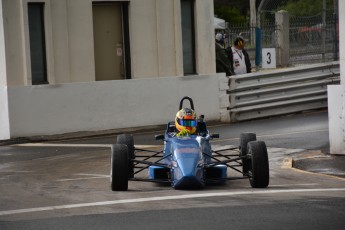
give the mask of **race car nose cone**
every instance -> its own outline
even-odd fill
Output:
[[[204,184],[202,180],[199,179],[201,178],[193,177],[182,177],[181,179],[177,181],[177,182],[174,186],[175,189],[200,189],[204,188]]]
[[[182,177],[195,177],[196,175],[198,159],[197,159],[193,157],[189,158],[184,158],[177,160],[179,168],[180,168],[182,175]]]
[[[185,159],[178,160],[178,169],[176,169],[174,175],[174,186],[172,186],[176,189],[199,189],[204,187],[203,171],[202,167],[198,167],[198,159],[192,158],[183,158]]]

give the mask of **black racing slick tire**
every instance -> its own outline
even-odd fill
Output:
[[[128,153],[127,146],[125,145],[116,144],[111,146],[111,170],[110,174],[111,186],[112,191],[127,191],[128,189]]]
[[[128,169],[128,174],[129,178],[133,178],[134,176],[134,166],[132,161],[131,160],[135,158],[135,155],[134,150],[135,152],[134,141],[133,136],[129,134],[121,134],[117,136],[117,144],[122,144],[127,146],[129,162]]]
[[[256,134],[254,133],[242,133],[240,136],[240,155],[242,158],[243,171],[243,175],[247,175],[250,167],[250,161],[246,158],[247,156],[248,143],[252,141],[256,141]]]
[[[251,186],[254,188],[266,188],[269,184],[269,166],[268,155],[266,146],[265,142],[261,141],[253,141],[248,143],[248,156],[250,160],[250,165],[249,172],[250,178],[249,178]]]

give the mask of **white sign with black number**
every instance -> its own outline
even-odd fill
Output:
[[[276,52],[275,48],[263,48],[262,51],[262,68],[276,68]]]

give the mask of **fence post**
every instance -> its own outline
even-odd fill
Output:
[[[290,56],[289,51],[289,15],[287,11],[282,10],[275,13],[276,28],[277,44],[277,66],[283,67],[287,67],[289,64],[289,60]]]
[[[255,4],[256,0],[250,0],[250,28],[251,26],[250,35],[250,39],[251,37],[250,41],[252,46],[255,46],[255,29],[254,29],[256,26],[256,8]]]
[[[327,30],[326,25],[326,10],[327,12],[326,5],[326,0],[323,0],[322,9],[322,62],[325,62],[326,48],[326,28]]]
[[[261,64],[261,56],[262,44],[261,33],[261,29],[257,27],[256,28],[256,53],[255,58],[256,56],[255,60],[256,70],[258,70]]]

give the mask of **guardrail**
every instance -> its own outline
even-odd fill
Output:
[[[230,112],[230,121],[234,122],[266,117],[276,116],[317,109],[327,108],[327,85],[336,84],[340,84],[340,77],[339,62],[331,62],[303,67],[299,67],[276,71],[272,71],[264,73],[260,72],[230,77],[230,88],[227,92],[230,96],[230,106],[228,109]]]

